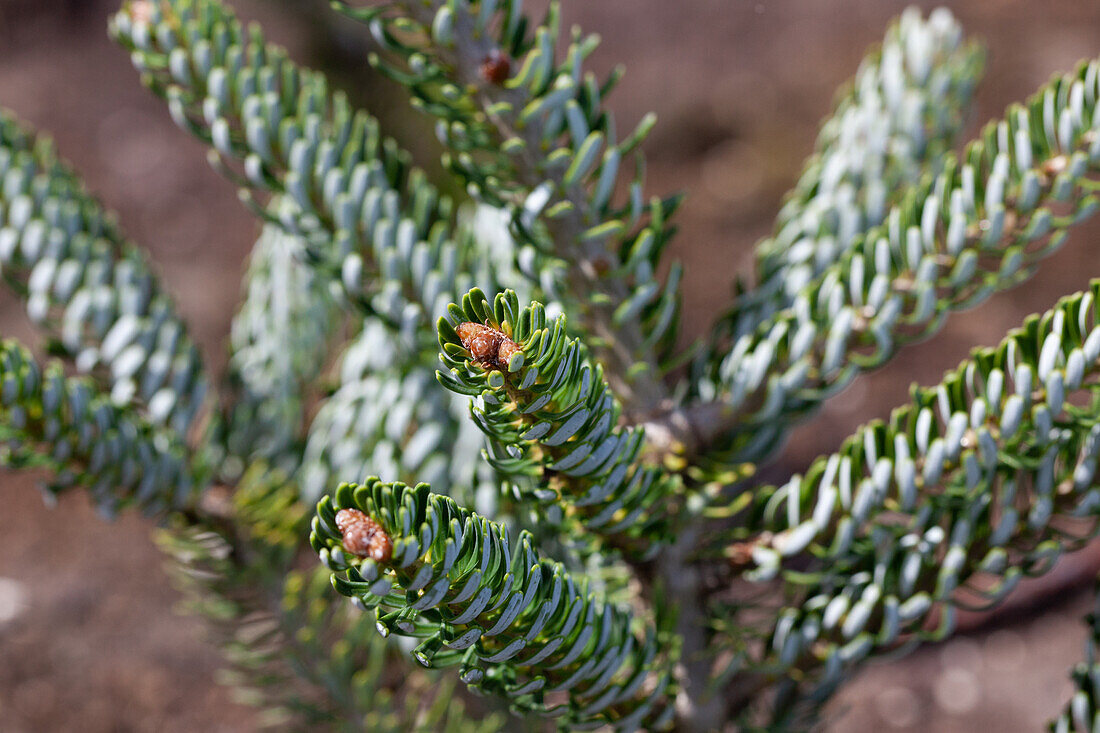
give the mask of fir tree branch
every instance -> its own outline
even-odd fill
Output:
[[[87,378],[67,378],[60,364],[52,361],[43,369],[26,349],[11,341],[0,341],[0,465],[12,468],[46,468],[56,475],[45,490],[54,495],[77,486],[87,489],[100,512],[110,516],[123,507],[136,505],[149,514],[192,505],[205,484],[206,470],[193,464],[187,447],[176,434],[116,405]]]
[[[180,517],[156,534],[157,543],[171,559],[170,570],[185,596],[188,611],[203,616],[229,664],[221,679],[233,686],[237,698],[259,709],[261,724],[282,729],[301,729],[321,725],[334,730],[419,731],[469,731],[468,708],[455,695],[454,682],[439,674],[413,668],[405,655],[381,638],[358,612],[333,597],[329,573],[320,568],[315,572],[294,569],[309,515],[285,475],[256,464],[245,473],[225,512],[216,517],[200,513],[187,519]],[[489,731],[500,728],[500,717],[489,715],[472,729]]]
[[[153,425],[168,425],[186,439],[201,410],[208,390],[199,353],[169,297],[163,291],[142,254],[120,234],[112,215],[88,194],[77,177],[57,155],[51,142],[24,129],[10,114],[0,109],[0,224],[0,267],[5,282],[26,304],[27,314],[54,340],[54,350],[71,358],[80,372],[101,372],[114,403],[138,405]]]
[[[793,598],[777,617],[763,674],[791,689],[782,699],[794,709],[805,700],[822,701],[863,658],[913,639],[941,638],[952,631],[956,603],[997,604],[1024,576],[1045,573],[1062,553],[1078,548],[1097,531],[1100,484],[1095,478],[1100,451],[1100,321],[1097,310],[1100,281],[1094,281],[1089,292],[1066,298],[1044,316],[1033,316],[995,348],[979,350],[934,389],[916,389],[912,404],[895,410],[888,423],[873,423],[845,442],[839,453],[817,460],[807,473],[778,488],[757,491],[747,527],[755,535],[730,548],[734,565],[753,568],[749,575],[760,580],[781,575]],[[795,557],[809,553],[817,562],[809,568]]]
[[[544,520],[555,524],[567,517],[579,520],[588,530],[611,539],[636,557],[652,557],[669,538],[669,516],[681,486],[662,467],[643,462],[644,431],[618,425],[622,408],[603,380],[603,370],[580,341],[566,336],[564,315],[549,322],[540,303],[521,308],[515,292],[505,291],[491,302],[476,288],[464,297],[461,306],[451,305],[448,316],[438,323],[441,357],[449,372],[439,372],[440,382],[451,391],[473,397],[473,418],[490,440],[488,462],[502,475],[514,483],[525,499],[545,504],[549,508]]]
[[[451,151],[447,161],[466,181],[473,194],[512,210],[517,232],[567,263],[565,279],[572,300],[581,306],[576,316],[629,415],[647,415],[668,402],[661,359],[668,354],[677,332],[680,269],[677,263],[663,285],[655,275],[671,231],[667,222],[680,199],[643,203],[641,156],[634,176],[623,175],[619,165],[636,150],[655,122],[651,115],[619,143],[613,119],[601,104],[620,76],[621,69],[602,82],[583,68],[584,59],[595,49],[599,38],[574,31],[562,62],[556,61],[560,11],[554,2],[541,25],[523,15],[519,1],[456,3],[434,0],[425,3],[400,1],[364,8],[334,3],[348,15],[370,23],[376,39],[403,63],[401,67],[375,62],[412,92],[416,105],[439,119],[439,136]],[[620,207],[611,202],[619,180],[628,180],[629,200]]]
[[[776,449],[793,423],[847,384],[858,372],[883,364],[903,345],[935,332],[949,312],[971,306],[996,291],[1020,283],[1064,238],[1069,227],[1096,211],[1096,173],[1100,164],[1100,117],[1095,110],[1100,90],[1100,64],[1092,62],[1042,88],[1025,106],[1010,107],[1006,120],[988,125],[980,139],[970,144],[959,160],[947,157],[942,174],[919,185],[847,254],[801,291],[793,304],[754,332],[737,339],[719,366],[717,383],[701,382],[702,402],[666,416],[660,421],[670,425],[674,416],[692,428],[680,435],[691,442],[680,448],[689,457],[710,445],[731,463],[762,460]]]
[[[332,281],[321,277],[300,259],[305,255],[303,242],[272,225],[266,225],[253,250],[246,275],[246,294],[231,327],[230,383],[237,391],[227,428],[227,443],[230,453],[246,461],[263,458],[290,472],[296,470],[301,451],[293,449],[303,433],[306,385],[320,373],[329,351],[331,337],[339,324],[338,299],[331,289]]]
[[[794,302],[800,290],[857,244],[859,235],[881,224],[892,206],[898,205],[908,189],[927,175],[937,175],[960,127],[982,67],[982,50],[977,43],[963,43],[961,29],[946,8],[938,8],[925,21],[916,8],[909,8],[887,31],[882,46],[871,50],[860,66],[859,72],[820,129],[815,152],[808,160],[794,189],[788,195],[776,221],[774,234],[755,246],[757,287],[738,295],[733,312],[721,322],[721,331],[735,338],[754,331],[763,321]]]
[[[438,387],[432,366],[425,364],[419,353],[394,338],[381,323],[369,320],[342,357],[339,388],[324,402],[309,428],[300,477],[304,497],[315,502],[335,484],[339,475],[381,475],[394,480],[412,480],[416,475],[433,479],[440,494],[458,491],[457,500],[476,502],[475,492],[466,493],[466,488],[485,486],[495,497],[498,484],[479,455],[485,441],[454,398]]]
[[[484,271],[483,252],[453,238],[453,204],[426,181],[423,172],[409,167],[407,154],[381,135],[375,119],[351,107],[342,93],[329,91],[324,75],[295,66],[281,48],[266,44],[258,26],[244,30],[232,13],[216,0],[134,0],[111,19],[111,35],[128,50],[145,83],[167,101],[173,120],[211,147],[211,162],[240,187],[240,196],[258,216],[303,239],[309,261],[342,284],[350,300],[368,314],[383,318],[404,335],[425,334],[423,326],[442,312],[446,304],[477,282],[473,276]],[[281,196],[281,210],[273,217],[257,197]]]
[[[403,337],[397,337],[379,319],[365,318],[359,333],[348,345],[340,359],[339,388],[322,404],[310,426],[299,478],[305,498],[317,500],[344,476],[380,475],[389,480],[411,482],[419,478],[465,505],[491,513],[501,482],[481,457],[485,438],[468,417],[468,399],[439,390],[434,375],[438,360],[438,342],[426,351]],[[484,254],[479,263],[494,266],[471,274],[477,282],[513,283],[525,294],[532,289],[522,274],[509,268],[513,244],[499,211],[483,206],[460,211],[458,235],[464,247],[476,248]]]
[[[379,630],[423,639],[413,654],[425,666],[461,665],[461,678],[470,686],[507,697],[515,710],[559,717],[563,725],[608,724],[620,730],[661,726],[673,712],[665,703],[671,681],[662,644],[653,628],[640,637],[628,611],[605,603],[559,564],[538,557],[526,532],[512,551],[505,527],[466,510],[422,484],[414,488],[371,479],[363,486],[344,484],[319,503],[310,542],[332,572],[335,589],[376,610]],[[353,538],[348,517],[365,526],[370,534]],[[556,693],[565,693],[569,702],[555,705]]]

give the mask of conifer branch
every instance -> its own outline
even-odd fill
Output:
[[[853,379],[939,327],[948,314],[1021,282],[1100,201],[1100,61],[1053,80],[955,156],[950,151],[980,68],[979,54],[946,12],[907,11],[868,58],[821,130],[815,150],[768,237],[756,247],[756,289],[742,289],[689,376],[673,386],[681,269],[663,262],[679,197],[645,201],[642,145],[653,116],[621,140],[605,101],[622,71],[600,80],[585,66],[599,41],[576,30],[562,41],[557,2],[540,23],[522,13],[520,0],[381,0],[368,7],[334,6],[367,24],[384,52],[372,62],[410,91],[414,106],[435,117],[446,163],[475,201],[468,210],[443,197],[369,116],[214,0],[124,0],[109,29],[178,124],[206,144],[210,161],[264,224],[233,329],[227,393],[202,438],[197,435],[208,386],[196,348],[146,263],[48,145],[0,111],[0,275],[83,378],[0,341],[0,465],[52,469],[52,492],[84,486],[105,514],[133,504],[167,518],[159,537],[195,607],[212,620],[238,684],[272,725],[340,724],[375,730],[465,730],[463,717],[508,705],[516,714],[555,717],[562,728],[714,730],[730,726],[807,727],[841,682],[865,660],[952,633],[957,608],[993,604],[1098,533],[1100,506],[1100,279],[971,359],[783,484],[760,487],[746,482],[801,418]],[[1097,728],[1095,642],[1054,731]],[[459,666],[458,678],[489,702],[453,701],[457,678],[417,669],[384,636],[415,638],[412,657],[423,667]],[[312,381],[343,345],[336,388]],[[306,528],[323,568],[300,572]],[[339,476],[378,476],[361,485],[332,487]],[[348,345],[334,343],[337,325],[359,330]],[[213,474],[237,487],[206,491]],[[508,527],[530,525],[512,545]]]
[[[266,225],[252,251],[246,276],[246,293],[231,326],[230,384],[237,392],[227,427],[227,446],[230,453],[246,461],[261,457],[292,473],[296,469],[300,451],[294,449],[304,430],[307,385],[323,368],[334,330],[339,326],[338,294],[334,293],[331,280],[321,277],[301,259],[305,256],[303,242],[273,225]]]
[[[668,221],[680,198],[643,202],[642,157],[638,154],[635,175],[623,175],[621,164],[638,149],[655,122],[649,115],[620,143],[612,116],[601,104],[621,76],[621,69],[602,82],[582,67],[599,40],[575,30],[562,60],[558,60],[559,8],[555,1],[541,25],[525,17],[517,0],[459,3],[434,0],[428,3],[399,1],[361,8],[335,2],[347,15],[370,23],[376,39],[402,63],[401,68],[376,59],[376,64],[409,88],[418,107],[439,119],[438,133],[451,152],[446,160],[477,197],[512,210],[516,231],[547,253],[566,261],[565,284],[578,307],[577,317],[629,415],[646,415],[667,404],[669,394],[662,382],[662,359],[668,356],[678,325],[680,267],[676,263],[664,284],[656,276],[663,250],[671,234]],[[630,199],[622,206],[612,203],[619,180],[626,180]]]
[[[112,517],[118,510],[133,505],[150,514],[192,506],[205,483],[206,471],[192,464],[188,448],[175,433],[118,406],[89,379],[66,377],[60,364],[52,361],[43,369],[28,351],[12,341],[0,341],[0,465],[12,468],[46,468],[55,475],[45,490],[54,495],[78,486],[87,489],[100,512]]]
[[[629,611],[605,603],[559,564],[538,557],[528,533],[521,533],[513,551],[505,527],[459,507],[452,499],[431,493],[426,483],[413,488],[371,479],[363,486],[344,484],[319,503],[310,542],[332,572],[335,589],[375,611],[380,631],[423,639],[413,654],[424,666],[460,666],[460,677],[470,686],[507,697],[515,710],[557,717],[563,725],[609,724],[618,730],[662,727],[673,711],[663,703],[672,683],[663,646],[654,628],[639,636]],[[349,520],[365,527],[370,557],[352,537]],[[555,704],[556,693],[565,693],[569,703]]]
[[[166,100],[175,123],[211,147],[211,163],[238,185],[241,198],[262,219],[278,225],[304,242],[308,260],[342,285],[350,301],[368,314],[382,318],[403,335],[417,335],[461,292],[476,284],[471,275],[484,271],[482,251],[453,240],[453,204],[428,183],[422,171],[410,167],[407,154],[382,135],[374,118],[351,107],[343,93],[330,91],[324,75],[293,65],[283,49],[266,43],[257,25],[244,30],[233,14],[216,0],[138,0],[128,3],[112,18],[111,33],[128,51],[145,84]],[[275,215],[266,209],[268,196],[280,196],[283,204]]]
[[[329,572],[294,569],[309,516],[295,488],[282,473],[255,463],[243,476],[227,507],[216,516],[200,512],[189,518],[179,517],[155,534],[158,546],[171,558],[170,571],[184,594],[187,610],[205,616],[215,641],[221,646],[230,668],[222,670],[222,681],[233,685],[236,698],[257,708],[261,725],[282,730],[322,726],[343,730],[369,729],[391,733],[471,730],[468,711],[448,677],[412,667],[409,659],[380,636],[361,614],[333,597]],[[488,715],[471,729],[488,732],[500,728],[499,715]]]
[[[644,431],[618,425],[622,407],[604,382],[602,366],[591,358],[583,343],[567,336],[564,315],[549,321],[540,303],[521,308],[513,291],[498,294],[492,303],[476,288],[463,298],[461,306],[453,305],[438,327],[442,359],[449,372],[439,372],[439,381],[451,391],[473,397],[473,418],[490,440],[488,462],[502,475],[514,483],[525,499],[549,505],[545,520],[555,524],[567,517],[578,520],[591,532],[617,540],[635,556],[652,557],[668,539],[671,509],[681,490],[677,480],[667,477],[662,467],[644,463]]]
[[[752,333],[737,339],[717,368],[716,381],[699,383],[704,402],[676,413],[693,428],[686,434],[699,442],[683,449],[689,457],[705,446],[717,447],[728,463],[757,462],[774,451],[795,421],[845,386],[859,372],[883,364],[903,345],[935,332],[949,312],[973,305],[994,292],[1020,283],[1063,241],[1068,228],[1097,210],[1096,175],[1100,167],[1100,114],[1096,114],[1100,85],[1100,64],[1092,62],[1042,88],[1025,106],[1013,106],[1004,121],[990,124],[959,158],[946,157],[943,172],[910,191],[903,204],[891,210],[882,226],[871,229],[841,260],[800,291],[793,304]]]
[[[721,330],[735,338],[754,331],[763,321],[794,302],[799,291],[858,244],[858,236],[881,224],[892,207],[901,203],[908,189],[926,176],[938,175],[963,120],[982,67],[982,51],[978,43],[964,43],[961,29],[946,8],[935,9],[925,21],[916,8],[909,8],[887,31],[882,46],[871,50],[830,117],[822,123],[813,155],[807,161],[795,188],[789,192],[776,220],[774,234],[757,244],[755,254],[757,286],[738,294],[733,312],[720,323]]]
[[[396,480],[413,480],[417,475],[434,480],[439,493],[460,492],[456,498],[473,502],[474,496],[463,492],[484,483],[497,495],[497,482],[480,459],[483,438],[450,394],[440,389],[431,366],[392,337],[378,321],[368,321],[342,357],[339,388],[323,403],[310,425],[300,473],[303,496],[314,502],[329,491],[340,475],[362,475],[374,473]]]
[[[953,630],[955,604],[995,605],[1025,576],[1046,573],[1061,554],[1078,548],[1096,534],[1100,492],[1096,471],[1100,453],[1100,320],[1097,309],[1100,281],[1094,281],[1089,291],[1062,300],[1053,311],[1029,319],[996,348],[980,349],[934,389],[916,389],[912,403],[895,411],[888,423],[872,423],[847,441],[838,453],[821,459],[781,488],[765,488],[754,495],[745,541],[729,547],[731,561],[759,580],[781,576],[793,601],[778,614],[769,647],[768,674],[786,676],[780,684],[801,689],[788,697],[792,706],[828,696],[856,664],[872,654],[915,639],[942,638]],[[796,558],[808,554],[817,561],[809,568]]]
[[[499,478],[481,458],[485,438],[468,417],[468,399],[440,390],[434,376],[438,360],[438,341],[433,341],[430,350],[418,347],[420,341],[394,335],[381,320],[367,317],[340,358],[339,387],[324,401],[309,427],[299,479],[305,497],[316,501],[344,476],[381,475],[387,479],[409,482],[421,479],[463,504],[486,510],[499,495]],[[460,212],[458,238],[463,247],[476,248],[484,255],[478,262],[485,267],[469,274],[478,282],[512,283],[525,294],[531,290],[529,281],[508,265],[513,243],[502,223],[500,212],[484,206]]]
[[[53,350],[70,358],[80,372],[96,373],[110,388],[113,403],[137,405],[152,424],[170,427],[186,439],[201,411],[209,389],[199,354],[170,298],[164,293],[144,257],[119,231],[112,215],[87,193],[79,179],[57,155],[51,142],[28,131],[0,108],[0,240],[0,270],[7,285],[25,304],[28,315],[53,341]]]

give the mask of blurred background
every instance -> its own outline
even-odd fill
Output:
[[[689,191],[673,253],[688,265],[684,288],[686,336],[705,335],[713,313],[727,305],[734,273],[748,274],[753,243],[768,232],[784,191],[793,183],[838,86],[853,75],[865,50],[908,3],[882,0],[679,0],[603,0],[597,3],[565,2],[565,19],[604,36],[592,67],[605,70],[621,60],[629,70],[611,104],[623,129],[652,109],[660,121],[647,146],[651,192]],[[49,510],[27,477],[0,475],[0,731],[249,731],[257,717],[217,684],[218,652],[203,640],[201,624],[172,610],[178,598],[166,580],[146,522],[131,514],[104,524],[76,494]],[[215,371],[224,365],[226,337],[256,226],[229,184],[207,166],[202,148],[172,125],[164,107],[141,87],[125,55],[107,39],[104,25],[117,0],[0,0],[0,104],[53,137],[99,198],[118,213],[124,229],[150,253]],[[1064,560],[1053,574],[1022,589],[1008,607],[989,615],[964,617],[964,632],[950,642],[867,668],[829,707],[827,730],[1036,731],[1060,709],[1070,689],[1066,672],[1081,656],[1085,634],[1079,618],[1091,605],[1090,583],[1100,563],[1095,546]],[[827,404],[817,419],[799,430],[764,480],[802,469],[815,455],[834,449],[853,428],[904,400],[911,382],[932,383],[977,345],[993,343],[1025,317],[1100,275],[1100,219],[1074,231],[1066,245],[1029,283],[952,319],[938,337],[902,352],[889,366],[864,378]],[[948,4],[969,32],[988,44],[987,68],[966,137],[1056,73],[1100,52],[1100,4],[1076,0],[972,0]],[[362,28],[336,22],[323,0],[240,0],[234,4],[243,17],[262,20],[270,38],[288,47],[299,62],[326,68],[404,144],[430,163],[434,146],[426,124],[406,109],[398,90],[367,71],[368,40]],[[30,341],[35,337],[17,305],[0,297],[0,333]]]

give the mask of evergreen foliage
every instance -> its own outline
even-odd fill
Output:
[[[514,292],[506,290],[490,304],[482,292],[475,289],[464,297],[461,307],[453,305],[439,324],[441,359],[451,372],[439,374],[441,384],[456,393],[473,396],[473,419],[491,441],[486,459],[499,475],[511,481],[523,499],[548,505],[544,520],[559,524],[565,516],[579,520],[586,530],[633,545],[633,551],[643,557],[651,557],[666,539],[668,507],[662,506],[676,495],[675,480],[657,466],[643,466],[639,455],[645,435],[642,429],[618,427],[621,407],[603,379],[601,366],[593,361],[580,341],[567,337],[564,314],[549,322],[540,303],[521,308]],[[465,322],[505,331],[518,348],[500,369],[488,369],[476,360],[455,329]]]
[[[284,463],[283,469],[293,471],[301,448],[295,450],[303,429],[302,420],[311,379],[324,369],[331,339],[340,322],[339,293],[332,292],[331,282],[301,261],[305,250],[300,239],[273,225],[265,225],[253,249],[246,277],[247,289],[230,331],[231,368],[238,390],[228,430],[227,443],[232,455],[244,457],[256,455]]]
[[[233,685],[239,699],[262,710],[261,722],[275,727],[319,725],[341,730],[420,731],[496,730],[501,722],[498,715],[487,715],[478,726],[471,726],[461,702],[452,700],[453,680],[422,674],[405,680],[391,673],[391,666],[400,662],[399,653],[349,606],[331,603],[332,587],[324,569],[288,569],[308,524],[307,508],[298,499],[298,490],[283,473],[257,464],[243,476],[233,496],[234,522],[231,528],[203,523],[176,523],[157,532],[157,544],[176,561],[171,571],[191,610],[209,619],[212,636],[223,648],[230,667],[222,673],[224,681]]]
[[[656,121],[651,114],[621,140],[603,102],[623,74],[621,67],[602,80],[583,66],[600,39],[574,28],[567,48],[559,49],[560,11],[553,2],[541,24],[524,15],[521,0],[460,5],[444,0],[423,3],[402,1],[355,8],[341,1],[333,4],[343,12],[370,25],[373,35],[390,57],[371,57],[376,66],[410,89],[415,106],[438,119],[437,134],[449,151],[443,161],[466,182],[471,195],[511,211],[516,235],[550,258],[565,258],[575,263],[562,274],[577,303],[583,331],[592,334],[596,356],[607,365],[619,392],[652,409],[659,403],[662,390],[658,383],[677,332],[680,268],[675,262],[664,284],[656,274],[672,230],[667,222],[681,198],[644,200],[644,159],[637,150]],[[613,193],[620,184],[629,189],[625,203],[616,203]],[[629,157],[636,157],[630,174]]]
[[[198,462],[193,463],[187,447],[175,433],[159,428],[133,411],[121,409],[92,380],[66,377],[62,366],[54,360],[43,368],[25,348],[9,340],[0,342],[0,430],[4,443],[0,456],[0,464],[17,468],[44,467],[56,476],[46,488],[52,495],[78,485],[87,489],[101,512],[111,516],[120,506],[137,505],[151,513],[189,506],[202,484],[204,472]]]
[[[849,89],[839,100],[832,114],[822,125],[815,150],[777,217],[774,235],[756,245],[757,287],[739,293],[730,327],[736,337],[752,331],[764,320],[792,304],[802,288],[848,252],[861,234],[883,222],[892,205],[925,175],[939,173],[959,128],[981,69],[981,47],[963,40],[961,30],[945,10],[934,11],[926,23],[912,7],[888,30],[882,48],[870,53]]]
[[[325,565],[337,573],[332,582],[338,591],[375,610],[379,631],[423,638],[413,655],[424,666],[460,665],[460,676],[467,684],[508,697],[514,710],[537,712],[559,718],[563,725],[587,727],[607,722],[619,729],[635,729],[645,720],[668,719],[673,709],[663,704],[671,676],[667,659],[661,660],[655,628],[638,637],[628,611],[604,603],[560,564],[539,558],[530,533],[521,533],[513,550],[509,545],[507,527],[460,508],[451,498],[431,493],[428,485],[385,484],[372,477],[362,486],[343,484],[319,503],[311,541]],[[353,560],[337,527],[336,511],[353,509],[377,519],[393,544],[391,558]],[[569,705],[553,705],[545,695],[567,692]]]
[[[646,198],[642,145],[655,119],[620,135],[607,102],[622,70],[601,79],[585,67],[599,40],[576,29],[562,38],[558,4],[536,21],[514,0],[397,0],[335,9],[364,23],[378,48],[372,63],[407,89],[413,106],[435,120],[445,169],[460,185],[453,201],[321,73],[300,67],[217,0],[125,0],[109,30],[178,125],[208,146],[211,165],[234,182],[259,223],[222,378],[213,379],[151,267],[45,141],[0,110],[0,273],[58,358],[43,364],[22,345],[0,341],[0,463],[50,471],[49,493],[83,486],[105,514],[134,505],[162,519],[156,537],[192,610],[205,616],[229,663],[225,677],[271,726],[386,730],[609,729],[804,729],[861,662],[953,633],[956,608],[994,604],[1094,536],[1100,507],[1100,279],[966,360],[934,387],[914,387],[910,401],[777,487],[751,480],[796,423],[859,375],[939,328],[949,314],[1022,282],[1098,204],[1100,62],[1054,79],[954,153],[983,59],[947,11],[906,11],[842,93],[769,236],[756,247],[754,283],[739,281],[705,348],[680,348],[680,266],[666,257],[680,196]],[[1096,728],[1095,617],[1086,661],[1072,673],[1077,689],[1052,731]]]
[[[28,316],[50,336],[55,351],[67,355],[81,372],[104,371],[115,404],[132,404],[155,423],[167,425],[185,437],[201,409],[207,387],[198,350],[190,340],[185,327],[139,251],[122,236],[112,216],[85,192],[77,176],[58,158],[49,140],[30,134],[7,112],[0,108],[0,213],[0,264],[6,284],[26,305]]]
[[[1100,164],[1100,140],[1095,124],[1100,63],[1083,64],[1076,73],[1055,79],[1025,105],[1011,108],[1003,121],[989,124],[958,158],[946,156],[942,172],[909,189],[903,202],[889,210],[882,224],[859,235],[845,255],[800,289],[792,304],[752,332],[735,340],[726,356],[713,362],[715,378],[701,382],[700,391],[726,402],[738,415],[739,426],[723,445],[734,461],[759,461],[779,445],[791,422],[849,383],[857,373],[885,363],[904,344],[927,336],[939,328],[948,312],[973,305],[995,291],[1018,284],[1034,271],[1035,263],[1060,245],[1068,228],[1097,210],[1093,179]]]
[[[799,669],[798,685],[808,689],[807,699],[822,699],[839,683],[846,671],[872,652],[917,639],[941,639],[953,632],[956,604],[983,607],[1001,602],[1022,578],[1047,573],[1059,557],[1095,535],[1100,492],[1095,476],[1100,450],[1100,429],[1094,416],[1100,400],[1095,376],[1100,352],[1100,329],[1095,308],[1100,282],[1095,280],[1088,292],[1066,298],[1052,311],[1031,318],[996,348],[981,349],[934,388],[914,388],[912,403],[895,410],[888,422],[873,422],[848,439],[837,454],[821,458],[781,488],[767,487],[754,493],[750,519],[736,533],[751,532],[749,574],[760,579],[782,576],[790,596],[779,615],[763,666],[776,670]],[[808,554],[821,562],[809,568],[794,558]]]

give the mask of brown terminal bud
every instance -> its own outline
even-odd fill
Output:
[[[480,67],[480,74],[485,81],[496,85],[501,85],[510,77],[510,61],[508,56],[498,49],[494,49],[485,57]]]
[[[502,332],[481,324],[470,322],[464,322],[457,326],[456,331],[462,344],[470,353],[472,358],[487,370],[507,371],[509,361],[513,355],[522,351],[521,347],[510,338]]]
[[[354,509],[342,509],[336,515],[335,519],[337,527],[342,535],[344,549],[357,556],[368,557],[379,563],[387,563],[392,555],[393,543],[389,536],[376,521],[361,511]]]
[[[513,354],[521,353],[522,349],[516,343],[506,336],[502,341],[498,350],[497,357],[498,362],[505,370]]]

